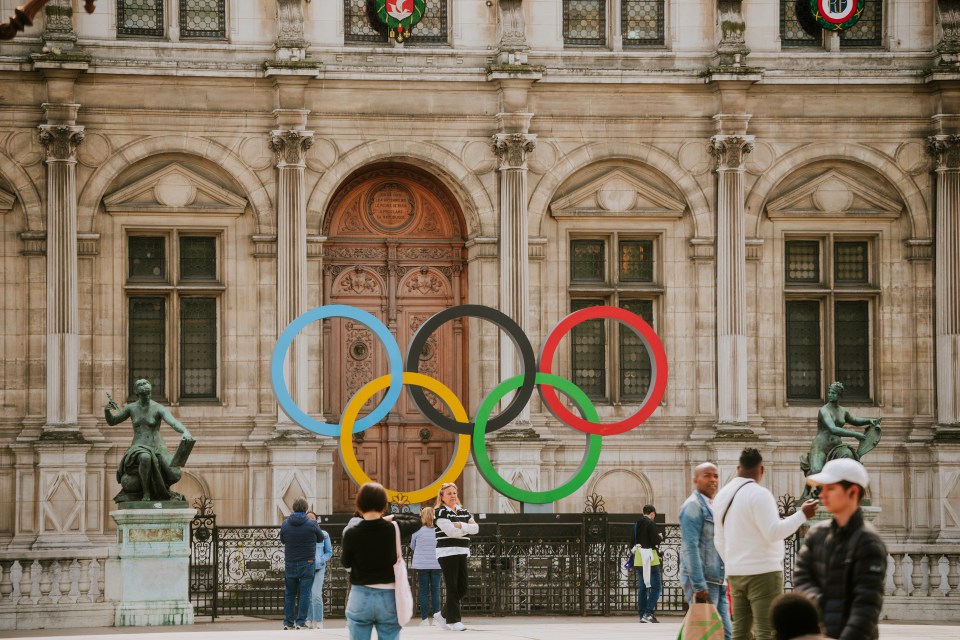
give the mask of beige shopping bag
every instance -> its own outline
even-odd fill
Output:
[[[724,640],[724,631],[722,621],[715,605],[708,603],[692,603],[682,624],[678,636],[678,640]]]

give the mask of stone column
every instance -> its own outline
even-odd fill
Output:
[[[527,325],[527,311],[529,307],[528,224],[527,155],[534,150],[536,136],[528,133],[498,133],[493,136],[493,147],[499,162],[500,190],[500,253],[500,310],[513,319],[526,331]],[[501,380],[519,374],[519,364],[516,358],[501,357]],[[501,354],[510,353],[515,350],[508,337],[501,333]],[[528,422],[529,410],[522,414]]]
[[[278,335],[297,317],[306,311],[307,293],[307,246],[306,201],[304,179],[305,153],[313,144],[313,132],[294,129],[276,130],[271,133],[271,145],[276,155],[277,179],[277,327]],[[291,346],[285,363],[286,379],[292,397],[299,406],[304,407],[307,395],[307,351],[305,342],[301,336]],[[278,416],[278,423],[293,424],[281,410]]]
[[[40,124],[40,140],[47,152],[47,274],[46,423],[48,427],[76,426],[78,422],[78,360],[79,356],[78,307],[76,150],[84,138],[84,127],[73,124],[78,105],[45,105],[48,114],[55,108],[65,108],[74,115],[70,124]]]
[[[711,140],[711,148],[716,160],[716,171],[718,175],[716,252],[717,272],[717,367],[718,423],[744,424],[747,420],[747,356],[745,279],[744,178],[743,156],[753,149],[753,136],[741,135],[716,135]]]
[[[935,329],[937,370],[936,374],[937,424],[960,426],[960,135],[937,135],[928,139],[929,148],[936,161],[935,293],[936,315]]]

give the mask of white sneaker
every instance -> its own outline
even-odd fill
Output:
[[[318,621],[313,623],[313,629],[322,630],[323,628],[323,623],[322,621]]]
[[[457,631],[465,631],[466,629],[465,625],[461,622],[457,622],[453,623],[450,627],[452,630]]]
[[[450,626],[446,624],[444,617],[442,616],[440,612],[436,612],[433,617],[438,627],[449,630]]]
[[[430,626],[430,619],[428,618],[423,618],[419,626],[423,627]]]

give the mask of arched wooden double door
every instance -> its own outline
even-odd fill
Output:
[[[416,329],[433,313],[461,302],[465,286],[462,213],[450,193],[433,177],[409,165],[381,164],[353,175],[338,191],[325,218],[324,273],[325,303],[357,306],[379,318],[392,331],[404,355]],[[370,477],[395,490],[408,492],[430,484],[447,468],[454,449],[454,435],[424,421],[405,388],[394,410],[379,424],[354,436],[354,448],[360,463]],[[373,333],[361,324],[342,319],[331,319],[324,327],[325,410],[338,417],[350,398],[368,382],[387,372],[386,352]],[[459,398],[466,398],[466,323],[450,322],[434,333],[420,356],[420,371],[444,382]],[[335,512],[352,512],[357,487],[337,462],[333,501]],[[368,413],[383,396],[379,394],[365,406],[361,415]],[[439,408],[439,401],[428,392],[428,397]]]

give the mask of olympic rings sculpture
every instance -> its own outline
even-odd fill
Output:
[[[442,310],[426,320],[412,337],[405,359],[389,329],[372,314],[349,305],[326,305],[312,309],[295,319],[279,336],[271,360],[271,380],[279,406],[293,421],[316,434],[339,438],[341,461],[350,478],[359,484],[372,480],[361,467],[353,450],[351,436],[377,424],[394,408],[405,385],[415,406],[427,421],[458,436],[454,454],[444,473],[430,485],[408,493],[387,489],[390,501],[421,502],[435,498],[442,483],[454,481],[463,471],[472,450],[478,472],[492,487],[507,498],[528,503],[550,503],[569,496],[586,483],[598,463],[603,436],[623,433],[639,426],[651,416],[663,397],[669,373],[665,350],[655,331],[640,317],[619,307],[593,306],[568,314],[549,332],[538,359],[529,340],[515,321],[496,309],[479,305],[461,305]],[[293,401],[284,378],[284,359],[295,337],[312,322],[338,316],[365,325],[385,346],[389,372],[359,389],[348,402],[339,424],[331,424],[308,415]],[[601,423],[594,402],[574,383],[550,372],[559,346],[566,334],[583,322],[607,319],[618,321],[634,331],[648,353],[651,365],[651,385],[636,412],[615,423]],[[536,387],[547,409],[561,422],[586,434],[584,456],[576,474],[560,486],[544,491],[529,491],[512,485],[495,470],[486,449],[485,436],[507,425],[523,411]],[[456,394],[437,379],[419,373],[419,361],[430,337],[443,323],[464,318],[487,320],[508,334],[519,354],[524,373],[502,382],[485,397],[472,421]],[[383,399],[367,416],[358,417],[363,406],[378,393],[387,389]],[[428,401],[424,391],[434,393],[446,406],[453,417],[445,415]],[[510,402],[498,415],[491,415],[498,403],[511,391],[515,392]],[[578,406],[579,416],[566,407],[556,394],[558,390]]]

